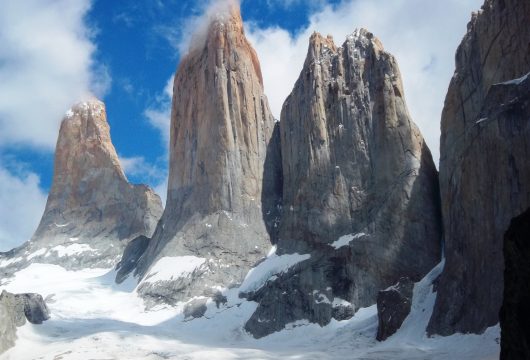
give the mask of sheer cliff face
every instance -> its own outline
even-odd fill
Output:
[[[322,325],[328,323],[332,317],[339,318],[345,313],[331,304],[349,302],[352,310],[375,303],[378,290],[388,287],[405,275],[417,281],[439,261],[441,232],[437,173],[430,153],[417,127],[411,120],[406,107],[399,70],[394,57],[384,51],[378,39],[364,29],[350,35],[342,47],[335,46],[332,39],[315,34],[311,37],[307,59],[294,89],[284,104],[280,123],[283,169],[283,211],[278,244],[278,253],[310,253],[312,257],[248,297],[261,304],[245,327],[258,337],[280,329],[287,323],[305,318]],[[349,235],[342,247],[332,243],[345,235]],[[319,301],[321,295],[327,297],[331,302]]]
[[[530,5],[529,1],[503,0],[487,0],[479,13],[473,15],[466,34],[456,54],[456,69],[448,91],[442,116],[441,137],[440,181],[445,240],[446,266],[441,278],[435,309],[428,328],[429,332],[447,335],[457,332],[481,332],[498,322],[498,314],[502,302],[504,266],[502,252],[503,235],[511,219],[530,206],[529,126],[528,103],[528,80],[509,81],[523,76],[530,71]]]
[[[167,284],[161,287],[148,283],[149,273],[141,286],[144,295],[156,297],[160,290],[167,299],[177,299],[206,292],[214,285],[224,286],[238,283],[253,264],[267,252],[271,245],[271,237],[268,232],[274,228],[275,215],[274,207],[278,202],[281,191],[279,149],[269,148],[275,124],[264,94],[260,66],[255,52],[245,37],[239,8],[234,5],[212,19],[204,43],[196,43],[181,63],[175,77],[171,121],[170,168],[167,204],[163,218],[151,244],[140,264],[140,272],[144,273],[162,257],[193,256],[209,260],[197,273],[203,274],[184,286]],[[186,289],[176,291],[173,286]]]
[[[62,122],[56,147],[54,177],[44,213],[37,229],[30,242],[21,249],[19,256],[30,256],[32,261],[55,263],[74,268],[92,266],[104,266],[116,264],[128,240],[140,235],[151,235],[162,212],[161,199],[147,186],[129,184],[119,163],[118,157],[110,138],[110,130],[106,118],[105,106],[102,102],[94,100],[78,104],[68,111]]]

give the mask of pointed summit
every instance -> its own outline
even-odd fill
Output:
[[[94,266],[102,267],[116,264],[128,241],[140,235],[151,235],[162,212],[161,200],[151,189],[144,185],[131,185],[127,180],[110,137],[110,128],[107,121],[104,103],[96,99],[75,104],[66,114],[61,124],[56,149],[53,181],[44,213],[38,227],[31,240],[16,251],[21,264],[29,262],[53,263],[72,269]]]
[[[150,245],[140,262],[138,270],[145,277],[138,290],[146,297],[178,301],[194,296],[212,294],[217,286],[227,287],[240,283],[250,267],[267,253],[271,245],[271,238],[281,190],[281,182],[278,130],[273,138],[275,124],[263,88],[260,65],[256,53],[244,35],[243,24],[238,7],[231,1],[226,9],[211,15],[204,46],[196,44],[182,60],[175,77],[171,121],[170,157],[167,204],[164,214]],[[181,268],[183,263],[191,264],[190,274],[171,274],[172,268]],[[168,277],[155,276],[162,268],[167,269]]]
[[[283,179],[283,214],[281,219],[277,255],[310,254],[309,258],[268,281],[256,291],[244,295],[260,304],[244,328],[258,338],[282,329],[286,324],[305,319],[324,326],[333,319],[340,320],[351,317],[357,309],[375,304],[378,291],[394,284],[403,276],[418,281],[439,261],[441,228],[439,211],[437,173],[430,153],[417,126],[412,122],[405,102],[399,70],[395,58],[384,50],[378,39],[367,30],[361,29],[349,36],[341,47],[335,46],[332,38],[315,33],[311,37],[306,61],[292,92],[283,105],[280,124]]]

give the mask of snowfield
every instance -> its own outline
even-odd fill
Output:
[[[89,269],[81,271],[68,271],[56,265],[34,264],[20,272],[12,279],[0,285],[0,290],[5,289],[12,292],[36,292],[42,294],[49,306],[52,318],[42,325],[27,324],[18,329],[17,345],[2,355],[0,359],[64,359],[289,359],[444,359],[449,360],[498,359],[500,332],[498,326],[490,328],[482,335],[460,335],[426,338],[424,331],[431,313],[436,294],[431,291],[431,282],[443,268],[442,263],[415,286],[412,310],[399,332],[382,343],[376,342],[377,318],[375,305],[358,311],[354,318],[346,321],[334,321],[324,328],[301,320],[290,325],[283,331],[259,340],[244,332],[243,325],[257,307],[255,303],[239,299],[237,288],[224,293],[228,299],[226,306],[217,307],[211,302],[204,318],[189,320],[182,315],[184,303],[174,307],[161,307],[148,311],[144,310],[143,302],[135,292],[136,280],[131,278],[120,285],[113,284],[115,272],[104,269]],[[264,278],[256,270],[245,280],[246,286],[254,287],[249,281],[253,278],[260,284]],[[284,270],[275,255],[271,254],[279,271]],[[272,266],[262,265],[263,270],[269,277]]]

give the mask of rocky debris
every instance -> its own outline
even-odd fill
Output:
[[[505,262],[504,277],[504,291],[503,302],[500,314],[501,338],[501,360],[519,360],[530,359],[530,311],[528,307],[530,303],[530,264],[528,260],[530,256],[530,209],[527,209],[524,213],[513,219],[504,237],[504,245],[503,249]]]
[[[66,114],[61,124],[56,149],[53,181],[43,216],[37,229],[30,241],[10,254],[1,257],[11,262],[10,267],[14,270],[32,262],[49,263],[57,264],[70,269],[111,266],[117,263],[128,241],[140,235],[151,236],[162,212],[161,200],[151,189],[144,185],[133,185],[128,182],[119,162],[118,157],[110,138],[110,130],[104,104],[96,99],[74,105]],[[17,266],[12,266],[16,259]]]
[[[247,295],[260,305],[244,327],[257,338],[282,329],[285,324],[304,319],[325,326],[332,318],[350,316],[359,308],[375,304],[378,291],[396,283],[403,275],[416,282],[432,269],[440,259],[441,223],[437,172],[429,150],[416,125],[412,122],[406,106],[400,74],[395,58],[384,50],[379,40],[368,31],[361,29],[352,34],[340,48],[329,38],[316,33],[312,35],[305,64],[292,92],[284,103],[280,124],[283,171],[283,211],[279,233],[278,254],[311,254],[309,259],[280,274],[276,274],[260,290]],[[347,303],[346,312],[337,310],[337,302]]]
[[[384,290],[379,291],[377,299],[378,321],[378,329],[376,339],[379,341],[383,341],[395,333],[399,329],[411,310],[414,283],[407,278],[403,278],[396,284]]]
[[[41,295],[29,293],[19,294],[12,294],[4,290],[0,295],[0,354],[15,345],[16,337],[16,328],[22,326],[26,323],[26,319],[33,324],[40,324],[49,319],[49,311]]]
[[[480,333],[499,322],[498,313],[502,303],[504,263],[502,253],[503,236],[512,219],[530,206],[530,151],[528,139],[530,132],[529,80],[525,76],[530,70],[530,2],[513,0],[487,0],[479,13],[473,15],[466,34],[456,54],[456,69],[449,88],[442,115],[441,138],[440,181],[444,230],[446,265],[440,280],[437,299],[428,329],[429,334],[451,335],[456,332],[469,333]]]
[[[198,296],[213,296],[218,286],[231,287],[240,283],[250,268],[269,251],[276,232],[281,194],[281,169],[278,144],[280,139],[263,90],[260,66],[255,52],[245,37],[239,7],[231,3],[226,11],[212,18],[204,41],[196,40],[189,52],[182,60],[175,77],[171,120],[170,165],[167,203],[163,216],[146,252],[139,262],[137,271],[144,279],[137,289],[147,300],[175,302]],[[153,269],[160,261],[175,260],[175,273],[168,274],[169,278],[152,282]],[[203,260],[196,269],[189,269],[186,262],[191,256]],[[180,257],[186,267],[185,276],[176,272]]]
[[[140,258],[144,253],[148,246],[150,241],[150,239],[142,235],[130,241],[127,245],[123,253],[122,258],[116,266],[117,273],[116,276],[116,283],[120,284],[125,280],[132,271],[134,271]]]

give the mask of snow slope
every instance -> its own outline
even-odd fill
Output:
[[[442,269],[441,264],[415,286],[412,311],[399,332],[383,343],[376,342],[377,319],[375,306],[359,310],[353,319],[341,322],[335,321],[324,328],[302,321],[289,325],[287,330],[256,340],[241,329],[256,307],[255,303],[238,299],[238,288],[225,292],[229,302],[219,308],[210,303],[204,318],[185,320],[182,314],[183,304],[172,307],[161,307],[148,311],[144,311],[143,302],[134,291],[136,279],[129,279],[121,285],[114,285],[114,271],[95,269],[73,272],[54,265],[34,264],[20,272],[8,283],[1,284],[0,289],[16,292],[39,292],[46,298],[52,314],[51,319],[40,326],[28,324],[19,329],[17,345],[1,356],[0,359],[191,359],[422,359],[470,360],[475,359],[497,359],[499,354],[499,327],[490,328],[482,335],[456,335],[449,337],[425,338],[424,330],[431,313],[435,297],[431,290],[431,282]],[[254,274],[259,283],[263,278]]]

